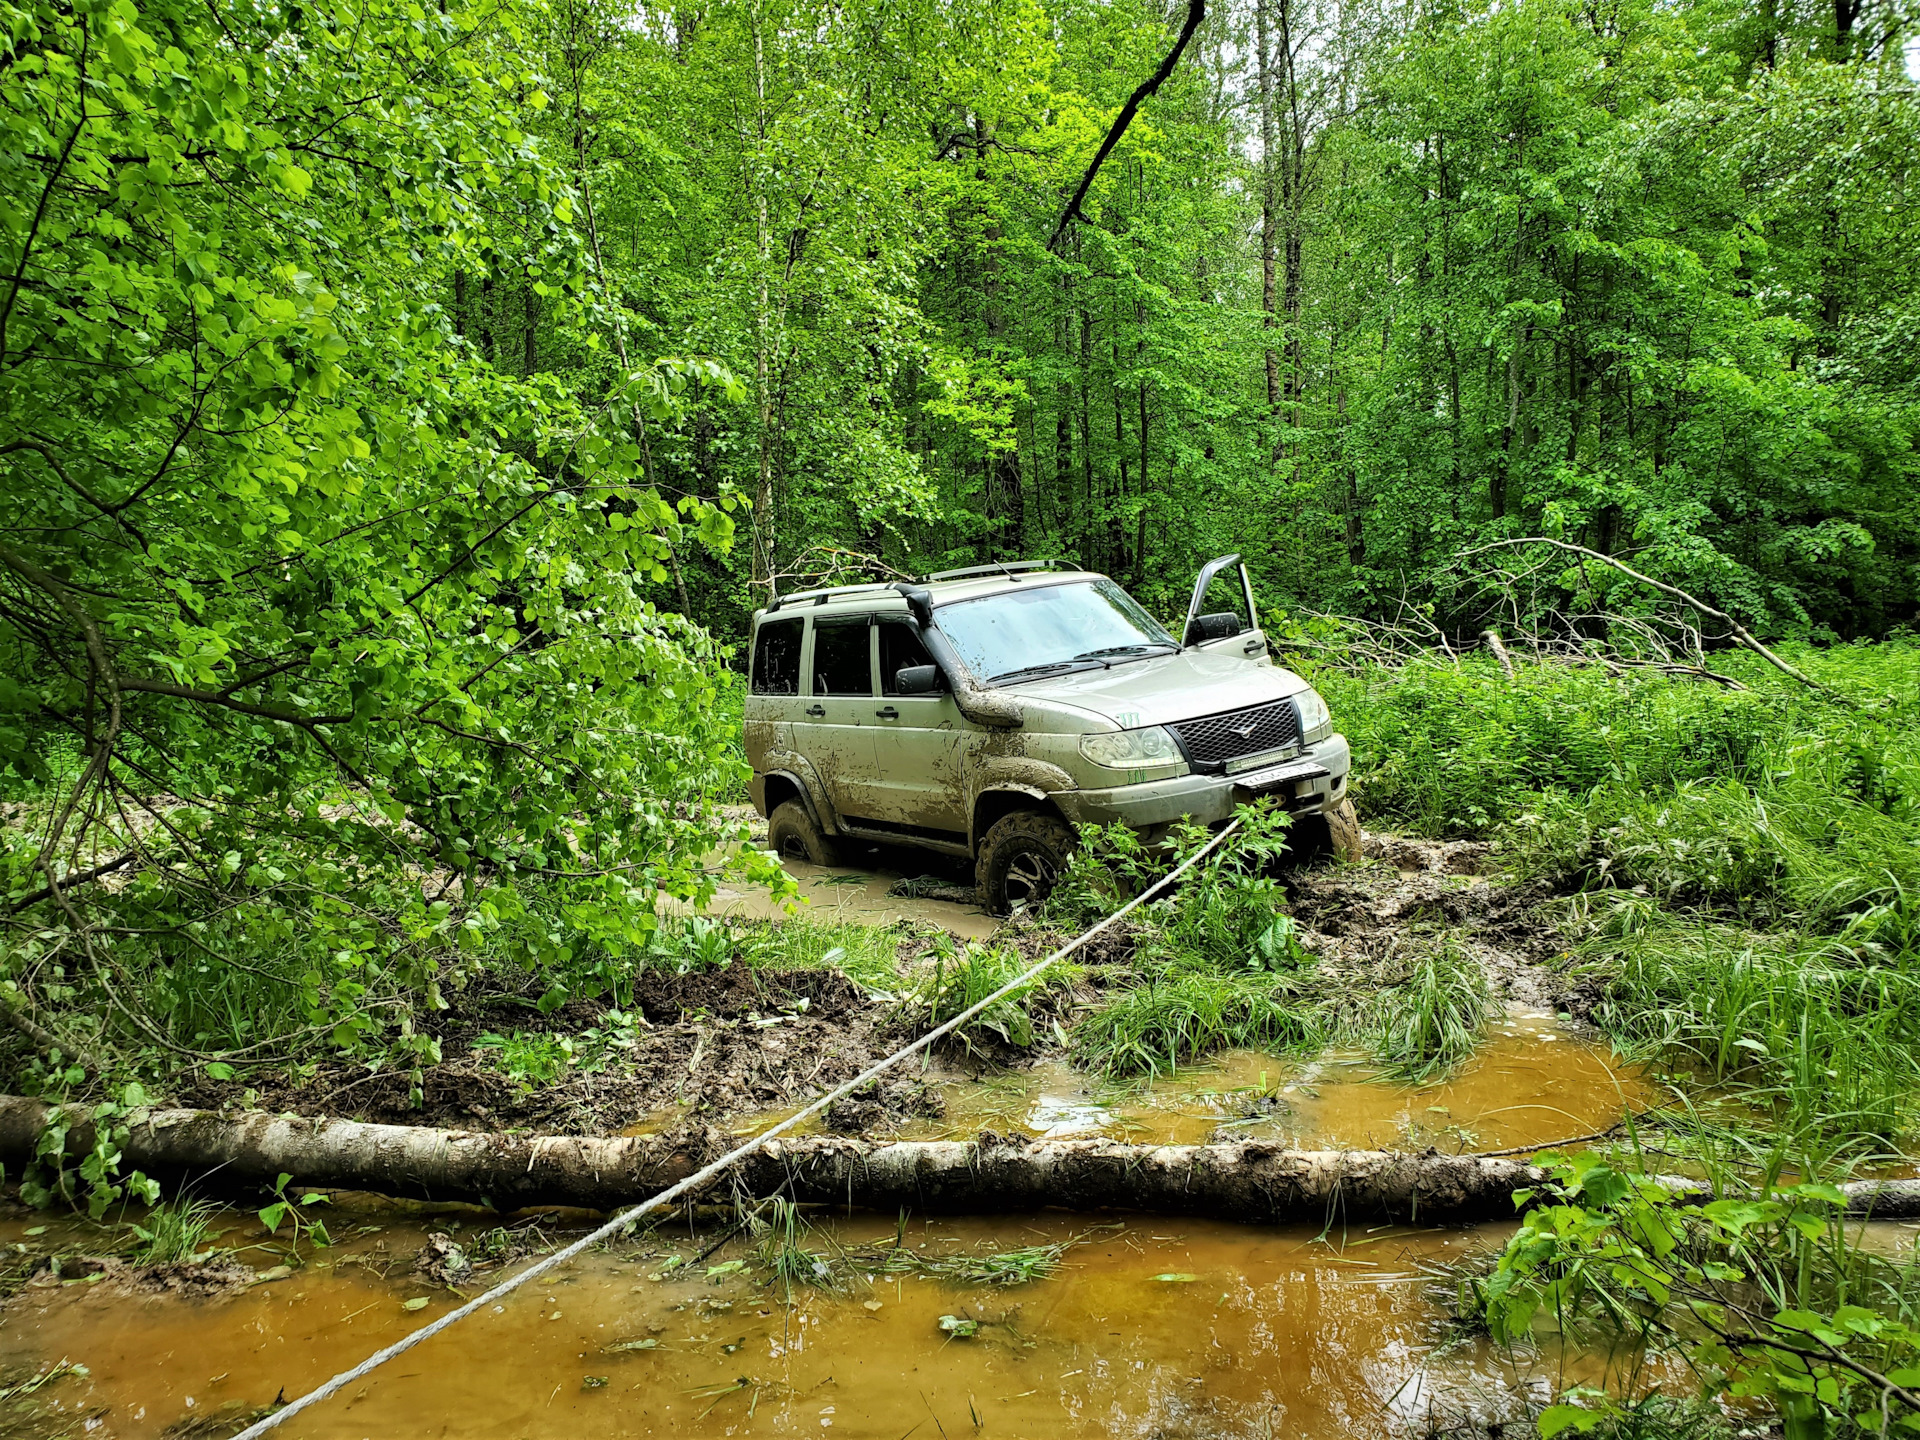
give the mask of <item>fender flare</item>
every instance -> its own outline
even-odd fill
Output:
[[[1044,762],[1023,759],[996,765],[983,777],[972,795],[968,810],[969,836],[970,845],[976,852],[983,839],[982,827],[978,823],[982,802],[993,794],[1018,795],[1031,799],[1043,807],[1053,807],[1053,793],[1079,788],[1065,772]],[[1060,781],[1050,792],[1040,783],[1056,778]]]
[[[782,778],[795,785],[813,822],[823,833],[834,834],[840,833],[837,815],[828,802],[824,789],[814,768],[804,757],[793,752],[770,752],[766,757],[769,767],[764,773],[764,779]]]

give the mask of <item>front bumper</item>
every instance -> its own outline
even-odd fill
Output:
[[[1051,796],[1069,821],[1077,825],[1123,823],[1136,830],[1149,831],[1186,818],[1209,825],[1226,820],[1238,805],[1262,796],[1272,796],[1293,814],[1317,814],[1337,807],[1345,798],[1351,761],[1348,743],[1342,735],[1335,734],[1288,760],[1265,765],[1237,774],[1191,774],[1171,779],[1105,789],[1060,791]]]

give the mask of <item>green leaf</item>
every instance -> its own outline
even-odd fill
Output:
[[[1564,1433],[1591,1433],[1607,1418],[1604,1413],[1571,1405],[1555,1404],[1542,1411],[1537,1422],[1541,1440],[1551,1440]]]

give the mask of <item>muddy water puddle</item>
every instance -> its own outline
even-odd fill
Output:
[[[1096,1218],[1049,1214],[907,1224],[903,1244],[925,1256],[981,1253],[1085,1238],[1049,1279],[988,1289],[846,1265],[840,1291],[795,1290],[791,1305],[741,1240],[687,1265],[711,1241],[668,1229],[632,1246],[591,1254],[426,1343],[285,1430],[302,1437],[450,1435],[538,1440],[585,1436],[834,1434],[850,1436],[1372,1436],[1421,1431],[1429,1416],[1512,1415],[1518,1390],[1567,1383],[1567,1373],[1522,1377],[1482,1342],[1451,1338],[1427,1271],[1504,1240],[1509,1226],[1442,1232],[1391,1227],[1321,1236],[1311,1227],[1260,1228],[1136,1217],[1100,1230]],[[290,1278],[229,1298],[131,1297],[84,1285],[27,1290],[0,1313],[0,1358],[9,1374],[64,1359],[89,1369],[39,1392],[45,1418],[93,1436],[225,1435],[277,1394],[295,1396],[458,1302],[410,1275],[410,1251],[424,1240],[425,1226],[391,1224],[338,1246]],[[825,1224],[802,1241],[822,1253],[893,1244],[893,1221],[858,1215]]]
[[[931,924],[965,939],[987,939],[1002,923],[980,908],[962,867],[940,867],[940,861],[906,851],[875,850],[860,868],[818,866],[789,858],[781,863],[798,884],[799,901],[791,911],[764,890],[741,883],[721,884],[703,913],[735,919],[778,921],[796,917],[820,923],[855,923],[880,926],[911,920]],[[689,907],[664,900],[665,907],[683,912]],[[927,865],[936,866],[936,873],[926,874]]]
[[[910,1120],[889,1135],[905,1140],[969,1139],[983,1130],[1053,1139],[1102,1137],[1142,1144],[1197,1144],[1253,1138],[1308,1149],[1502,1150],[1587,1137],[1658,1101],[1659,1091],[1641,1067],[1619,1060],[1607,1046],[1568,1032],[1550,1012],[1524,1011],[1496,1024],[1472,1057],[1448,1078],[1415,1087],[1383,1079],[1365,1058],[1333,1054],[1306,1063],[1251,1051],[1231,1051],[1149,1083],[1112,1086],[1060,1059],[975,1076],[930,1072],[946,1105],[944,1117]],[[735,1133],[754,1134],[795,1113],[792,1106],[735,1122]],[[671,1122],[672,1116],[653,1116],[634,1129],[647,1134]],[[800,1126],[800,1133],[820,1133],[821,1121]]]

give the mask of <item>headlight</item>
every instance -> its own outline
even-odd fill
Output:
[[[1103,767],[1118,769],[1149,767],[1182,761],[1183,756],[1172,736],[1164,727],[1154,726],[1145,728],[1082,735],[1080,743],[1081,751],[1086,758]]]
[[[1294,695],[1293,699],[1298,711],[1301,734],[1304,743],[1312,744],[1324,739],[1331,731],[1332,725],[1330,712],[1324,700],[1311,688]]]

